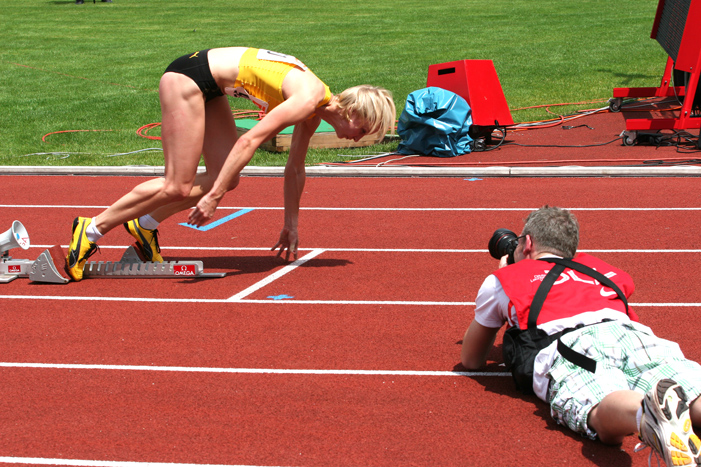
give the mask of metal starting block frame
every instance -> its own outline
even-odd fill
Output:
[[[144,262],[137,253],[135,248],[130,245],[118,262],[87,262],[84,267],[84,278],[95,277],[142,278],[217,278],[225,277],[227,273],[205,273],[202,261],[165,261],[161,263],[153,262]],[[27,277],[33,282],[66,284],[71,280],[63,272],[58,270],[50,250],[46,249],[35,261],[27,260],[17,260],[4,256],[0,262],[0,283],[7,283],[19,277]],[[65,257],[62,253],[60,247],[53,247],[55,251],[61,251],[62,261]]]
[[[35,261],[27,260],[16,260],[8,256],[4,256],[0,261],[0,283],[8,283],[19,277],[28,277],[31,268]]]
[[[0,283],[8,283],[19,277],[27,277],[32,281],[37,282],[60,283],[65,283],[69,282],[69,278],[59,272],[56,267],[49,250],[47,249],[39,255],[36,261],[21,259],[14,259],[8,256],[2,258],[0,265]]]
[[[225,277],[226,273],[205,273],[202,261],[165,261],[160,263],[156,262],[145,262],[140,259],[134,247],[129,246],[119,262],[86,262],[83,272],[84,277],[135,277],[174,278],[192,277],[205,278],[218,278]]]

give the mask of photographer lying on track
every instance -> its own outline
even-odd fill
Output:
[[[701,367],[698,363],[685,359],[678,345],[655,336],[649,328],[640,324],[627,302],[635,287],[628,274],[590,255],[580,253],[575,257],[579,239],[579,228],[576,218],[567,210],[545,206],[528,215],[521,237],[505,229],[497,230],[490,242],[490,254],[500,260],[499,269],[485,280],[478,293],[474,318],[464,336],[461,355],[462,365],[473,371],[483,366],[499,330],[507,322],[509,326],[504,336],[504,360],[518,388],[526,394],[535,394],[550,405],[552,418],[576,432],[607,444],[620,444],[626,436],[637,432],[641,441],[636,450],[649,446],[666,461],[667,466],[700,465],[701,440],[693,433],[692,424],[701,426],[701,405],[696,403],[701,392]]]

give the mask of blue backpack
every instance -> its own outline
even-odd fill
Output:
[[[412,92],[408,95],[405,107],[398,121],[397,132],[401,139],[396,152],[402,154],[418,154],[441,157],[453,157],[471,152],[472,148],[471,144],[473,140],[468,134],[472,121],[471,109],[466,100],[454,93],[437,87],[429,87]]]

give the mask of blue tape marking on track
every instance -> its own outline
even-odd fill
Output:
[[[249,212],[253,211],[253,208],[246,208],[238,211],[228,216],[222,218],[218,220],[203,226],[196,226],[185,223],[180,223],[179,225],[191,228],[196,230],[203,231],[207,231],[216,227],[233,219]]]
[[[282,295],[273,296],[269,296],[266,298],[270,298],[274,300],[281,300],[289,298],[294,298],[294,296],[289,296],[285,294],[280,294]]]
[[[463,180],[470,181],[480,181],[483,179],[475,178],[468,178],[470,179],[465,179]]]

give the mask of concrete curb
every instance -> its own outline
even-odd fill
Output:
[[[666,166],[632,167],[604,166],[592,167],[578,166],[544,167],[409,167],[308,166],[306,172],[308,176],[333,177],[599,177],[603,176],[622,177],[701,177],[701,166]],[[1,166],[0,175],[69,175],[92,176],[163,176],[164,166]],[[267,176],[278,177],[283,175],[284,167],[270,167],[246,166],[241,173],[245,176]],[[203,172],[205,167],[200,167],[198,171]]]

